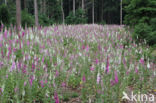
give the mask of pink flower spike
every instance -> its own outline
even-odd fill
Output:
[[[136,74],[137,73],[139,72],[137,66],[135,69]]]
[[[101,50],[101,45],[99,44],[98,46],[98,50],[101,51],[102,49]]]
[[[107,57],[107,61],[106,68],[106,73],[110,72],[109,71],[109,57]]]
[[[99,62],[98,58],[97,60],[96,58],[95,63],[98,64]]]
[[[90,67],[90,71],[94,71],[94,67]]]
[[[49,81],[45,80],[45,84],[49,83],[47,82]]]
[[[89,46],[87,44],[86,48],[86,52],[90,51],[89,50]]]
[[[29,40],[28,42],[27,40],[27,46],[31,45],[30,44]]]
[[[1,52],[2,58],[4,58],[4,53],[2,49]]]
[[[123,49],[123,45],[120,45],[120,49]]]
[[[31,79],[29,79],[29,83],[31,87],[32,86],[33,80]]]
[[[18,90],[17,86],[15,89],[14,87],[14,89],[15,94]]]
[[[42,63],[44,63],[44,56],[42,59]]]
[[[84,83],[86,80],[85,75],[84,74],[82,79]]]
[[[41,87],[43,88],[44,87],[44,83],[42,79],[40,82]]]
[[[54,96],[55,103],[59,103],[59,98],[57,92],[56,93],[55,91]]]
[[[54,81],[53,83],[53,87],[56,87],[56,85]]]
[[[127,70],[126,75],[129,75],[129,71],[128,72]]]
[[[13,52],[16,52],[17,49],[15,48],[13,48]]]
[[[0,48],[3,46],[1,42],[0,44]]]
[[[101,83],[100,82],[100,78],[101,80],[100,75],[100,73],[98,73],[97,76],[97,84]]]
[[[140,62],[143,66],[144,64],[144,59],[142,58],[141,57]]]
[[[65,87],[66,85],[66,83],[64,81],[62,84],[62,87]]]
[[[3,90],[4,89],[0,88],[0,96],[2,94]]]
[[[115,85],[115,81],[113,80],[110,81],[112,87],[113,86]]]
[[[27,83],[27,82],[25,80],[24,85],[25,87]]]
[[[23,38],[25,34],[25,33],[23,30],[22,35]]]
[[[56,70],[55,77],[59,76],[59,74],[58,70]]]
[[[6,76],[7,80],[8,78],[8,73]]]
[[[14,62],[13,61],[11,68],[10,67],[10,72],[12,72],[16,67],[16,63]]]
[[[82,49],[84,50],[85,49],[85,45],[82,45]]]
[[[114,72],[115,78],[115,83],[118,83],[118,76],[117,71]]]
[[[34,79],[35,81],[35,76],[34,75],[30,77],[29,82],[29,83],[31,87]]]

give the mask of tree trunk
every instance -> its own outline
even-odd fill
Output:
[[[75,17],[75,0],[73,0],[73,13]]]
[[[70,13],[71,9],[70,0],[68,0],[68,15]]]
[[[43,0],[43,13],[45,16],[46,12],[46,0]]]
[[[62,19],[63,25],[65,23],[64,20],[64,15],[63,4],[63,0],[61,0],[61,7],[62,15]]]
[[[94,25],[94,0],[92,2],[92,22]]]
[[[43,6],[42,5],[43,1],[41,0],[40,1],[40,8],[39,6],[40,10],[41,15],[43,12]]]
[[[16,0],[16,22],[17,28],[17,32],[19,32],[21,24],[21,1],[20,0]]]
[[[100,5],[102,5],[101,10],[102,8],[101,13],[101,21],[103,21],[103,8],[104,10],[103,6],[103,2],[104,4],[103,0],[102,0],[102,4]]]
[[[120,25],[122,25],[122,0],[120,2]]]
[[[24,4],[24,9],[26,9],[26,0],[23,0]]]
[[[82,0],[82,10],[84,10],[84,0]]]
[[[82,0],[82,9],[84,12],[84,0]],[[82,16],[83,17],[84,17],[83,13]]]
[[[46,7],[47,5],[46,14],[48,17],[49,18],[50,18],[49,15],[49,2],[47,0],[46,5],[47,3]]]
[[[34,0],[34,7],[35,11],[34,9],[35,19],[35,26],[38,27],[39,26],[38,19],[38,9],[37,4],[37,0]]]
[[[7,5],[7,0],[5,0],[5,5]]]

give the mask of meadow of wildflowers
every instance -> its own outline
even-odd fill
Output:
[[[50,27],[30,28],[21,29],[19,33],[16,33],[14,28],[6,29],[1,26],[0,39],[0,103],[129,103],[122,99],[123,91],[127,92],[127,93],[131,91],[143,93],[151,93],[155,94],[156,86],[156,64],[149,59],[149,55],[150,51],[148,47],[143,46],[140,44],[136,44],[132,38],[130,32],[125,30],[123,26],[111,25],[104,26],[100,25],[55,25]]]

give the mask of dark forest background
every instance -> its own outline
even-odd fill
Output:
[[[76,17],[74,18],[79,19],[84,19],[85,20],[80,20],[75,23],[92,23],[93,21],[92,15],[93,7],[94,9],[94,21],[95,23],[110,24],[119,24],[120,22],[120,0],[84,0],[84,8],[82,8],[82,0],[75,0],[75,11]],[[63,21],[61,6],[63,7],[64,16],[65,22],[71,24],[76,22],[73,20],[68,20],[70,19],[74,19],[73,14],[73,2],[74,0],[37,0],[38,10],[39,24],[42,25],[46,25],[56,23],[62,23]],[[23,26],[26,22],[29,25],[33,25],[34,23],[34,0],[21,0],[22,19],[22,22]],[[7,8],[9,12],[9,17],[7,21],[7,22],[15,24],[16,8],[16,0],[0,0],[0,4],[1,6],[6,4]],[[94,8],[93,6],[93,1],[94,2]],[[61,5],[61,1],[62,3],[64,5]],[[82,17],[81,15],[84,15],[83,18]]]

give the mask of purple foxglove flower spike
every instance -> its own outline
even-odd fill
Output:
[[[144,59],[142,58],[141,57],[140,62],[143,66],[144,64]]]
[[[86,48],[86,52],[90,51],[89,50],[89,46],[87,44]]]
[[[82,79],[84,83],[86,80],[85,75],[84,74]]]
[[[10,72],[12,72],[16,67],[16,63],[14,62],[13,61],[11,68],[10,67]]]
[[[44,87],[44,83],[42,79],[40,82],[41,87],[43,88]]]
[[[55,77],[59,76],[59,74],[58,70],[56,70]]]
[[[137,73],[139,72],[137,66],[135,69],[136,74]]]
[[[59,103],[59,98],[57,92],[55,90],[54,97],[55,103]]]
[[[95,63],[98,64],[99,62],[98,58],[97,60],[96,58]]]
[[[94,67],[91,66],[90,69],[90,71],[94,71]]]
[[[115,76],[115,83],[118,83],[118,75],[116,70],[114,74]]]
[[[109,57],[107,57],[107,61],[106,68],[106,73],[110,72],[109,71]]]

